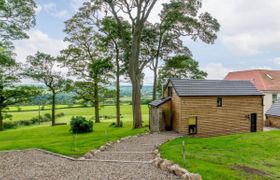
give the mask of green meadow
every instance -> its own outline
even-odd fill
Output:
[[[69,130],[70,129],[69,122],[72,116],[84,116],[89,119],[93,117],[93,108],[85,107],[62,109],[58,109],[55,113],[62,113],[66,114],[62,117],[57,119],[57,122],[67,122],[67,125],[51,127],[49,122],[38,125],[20,127],[16,129],[6,130],[0,133],[0,150],[24,149],[31,148],[40,148],[54,152],[74,157],[78,157],[93,149],[95,149],[109,141],[113,141],[123,137],[140,133],[147,131],[147,128],[136,129],[132,129],[132,110],[130,105],[122,105],[121,110],[123,125],[122,129],[109,126],[116,120],[114,118],[101,120],[101,123],[94,123],[94,132],[75,135],[71,134]],[[13,121],[30,119],[30,118],[38,116],[38,111],[29,111],[25,112],[12,112],[13,117]],[[115,106],[105,106],[101,108],[101,116],[114,116],[115,112]],[[144,124],[143,125],[147,127],[148,121],[148,109],[147,105],[143,105],[142,108]],[[41,111],[42,114],[46,113],[50,113],[50,109],[45,111]],[[27,109],[31,109],[35,107],[23,107]]]

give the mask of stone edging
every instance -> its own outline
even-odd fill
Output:
[[[152,164],[164,171],[169,171],[167,172],[172,173],[184,180],[202,180],[202,178],[199,174],[191,173],[185,169],[181,167],[177,164],[172,163],[170,160],[165,159],[161,158],[159,150],[160,145],[154,150],[154,155],[155,153],[156,157],[152,162]],[[167,141],[163,143],[165,143],[169,141],[168,139]]]
[[[125,140],[132,138],[139,137],[141,136],[151,134],[149,133],[144,133],[140,134],[124,137],[116,141],[110,142],[107,143],[101,146],[97,149],[93,150],[90,151],[80,158],[79,158],[80,160],[93,159],[96,154],[100,152],[104,151],[110,147],[114,144],[119,143]]]

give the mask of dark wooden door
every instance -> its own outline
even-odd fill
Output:
[[[252,113],[251,116],[251,132],[256,132],[257,130],[257,114],[256,113]]]

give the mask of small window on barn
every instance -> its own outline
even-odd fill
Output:
[[[190,134],[197,134],[197,117],[192,117],[188,119],[189,133]]]
[[[223,106],[222,97],[217,97],[217,107],[222,107]]]
[[[172,86],[169,86],[168,89],[168,96],[171,97],[172,95]]]

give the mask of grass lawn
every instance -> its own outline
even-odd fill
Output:
[[[269,132],[265,132],[242,134],[226,136],[206,138],[179,138],[162,145],[160,149],[163,157],[181,165],[190,171],[201,174],[204,179],[239,179],[280,179],[280,131],[273,131]],[[182,153],[182,141],[184,140],[186,144],[186,160],[183,162]]]
[[[109,141],[113,141],[123,137],[144,132],[147,128],[132,130],[132,119],[131,106],[121,106],[121,112],[123,116],[122,120],[124,123],[124,127],[120,128],[108,127],[115,119],[104,120],[100,123],[94,123],[94,133],[79,134],[76,138],[76,142],[73,135],[69,131],[69,125],[51,127],[49,122],[46,124],[20,128],[11,130],[6,130],[0,133],[0,150],[22,149],[31,148],[39,148],[66,155],[76,157],[80,156],[91,150],[96,148],[104,144]],[[61,112],[65,112],[65,116],[59,119],[58,122],[68,122],[73,115],[80,115],[88,117],[92,117],[93,109],[91,108],[76,108],[72,109],[63,109]],[[14,117],[18,118],[18,120],[23,119],[29,119],[29,118],[37,115],[37,112],[24,112],[20,113],[12,113]],[[101,115],[114,115],[114,106],[106,106],[101,109]],[[142,106],[143,116],[144,121],[147,125],[148,114],[148,110],[147,106]]]

